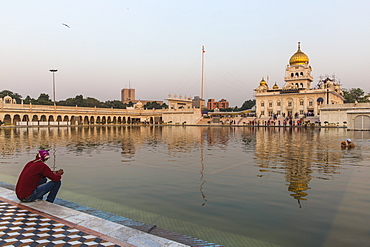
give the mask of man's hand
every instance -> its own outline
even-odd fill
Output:
[[[64,173],[63,169],[60,169],[54,173],[58,174],[63,175]]]

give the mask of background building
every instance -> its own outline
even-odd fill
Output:
[[[153,100],[136,100],[135,97],[135,89],[129,89],[125,88],[121,90],[121,100],[122,102],[127,104],[131,102],[134,104],[136,104],[139,102],[140,102],[144,105],[149,102],[158,102],[156,103],[161,104],[165,103],[163,101]]]
[[[223,99],[221,99],[221,100],[217,102],[213,99],[208,99],[207,106],[208,109],[211,110],[216,109],[214,108],[223,109],[229,108],[229,102],[227,100]]]
[[[198,96],[194,96],[194,99],[192,101],[192,106],[195,108],[204,108],[205,104],[204,103],[204,99],[203,99]]]
[[[131,101],[135,100],[135,89],[129,89],[125,88],[121,90],[121,101],[124,103],[129,103]]]

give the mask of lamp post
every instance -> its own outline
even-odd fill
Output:
[[[49,71],[53,73],[53,95],[54,107],[56,106],[56,102],[55,91],[55,72],[59,71],[56,69],[50,69]]]

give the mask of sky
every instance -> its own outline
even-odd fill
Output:
[[[370,91],[367,75],[370,57],[370,14],[370,0],[313,0],[309,1],[275,0],[256,1],[242,0],[162,0],[158,1],[148,0],[71,0],[25,1],[2,0],[0,4],[0,28],[1,32],[0,51],[0,90],[9,90],[25,97],[37,98],[43,92],[53,97],[53,85],[51,69],[59,69],[55,76],[55,89],[57,101],[81,95],[95,98],[101,101],[120,100],[122,88],[135,88],[137,100],[163,100],[174,94],[190,97],[201,96],[202,49],[205,45],[204,63],[205,99],[228,100],[231,106],[241,106],[243,102],[254,98],[254,91],[262,78],[269,78],[268,84],[272,87],[276,81],[281,88],[284,84],[285,69],[290,58],[297,50],[297,43],[301,41],[301,50],[309,57],[314,79],[312,86],[316,85],[321,75],[334,75],[344,88],[362,88],[366,93]]]

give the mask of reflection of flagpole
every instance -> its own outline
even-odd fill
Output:
[[[200,170],[201,175],[200,180],[203,181],[200,186],[200,190],[202,197],[205,202],[202,205],[203,206],[205,206],[205,203],[207,200],[205,194],[203,192],[203,185],[204,185],[206,181],[203,179],[204,175],[204,164],[203,160],[204,162],[203,153],[204,155],[203,148],[203,136],[201,136],[200,151],[201,168],[201,172]]]
[[[55,140],[54,138],[54,142],[53,155],[53,165],[52,170],[55,171],[56,171],[56,147]]]

